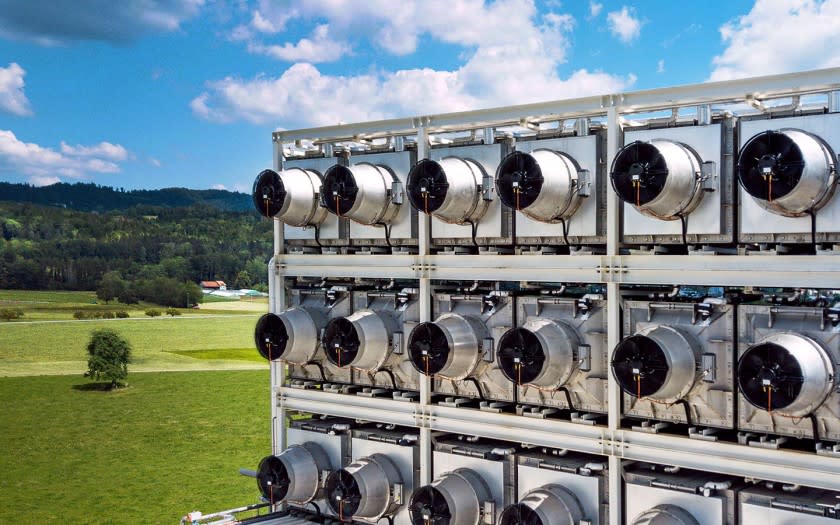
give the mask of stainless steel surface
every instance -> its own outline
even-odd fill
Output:
[[[482,199],[481,192],[484,176],[482,169],[477,163],[469,159],[451,156],[442,158],[437,162],[446,176],[446,182],[449,184],[442,205],[431,214],[436,218],[447,223],[462,224],[466,221],[478,222],[482,218],[487,209],[489,202]],[[415,182],[422,194],[428,191],[421,182]],[[417,211],[426,211],[421,208]],[[410,179],[409,184],[413,184]]]
[[[661,325],[654,325],[641,330],[634,335],[649,338],[657,344],[664,354],[667,360],[669,369],[664,383],[661,388],[647,397],[663,402],[674,402],[684,398],[694,385],[696,378],[696,362],[700,354],[697,342],[693,340],[692,336],[682,332],[678,328]]]
[[[321,158],[293,159],[284,160],[281,169],[278,165],[278,171],[301,170],[318,174],[322,177],[329,168],[336,163],[336,159],[331,157],[323,157]],[[341,220],[335,216],[328,213],[326,209],[320,208],[320,203],[316,203],[319,207],[318,214],[326,213],[323,220],[319,226],[319,238],[325,241],[336,242],[341,236]],[[300,227],[283,224],[283,231],[285,239],[295,244],[304,241],[311,241],[314,245],[315,233],[315,227]],[[318,188],[319,195],[321,190],[319,183]]]
[[[333,175],[338,173],[334,170],[348,170],[356,186],[357,190],[352,206],[347,210],[337,208],[337,215],[348,218],[363,225],[372,225],[380,223],[389,224],[399,211],[400,205],[395,203],[392,198],[391,191],[396,178],[387,167],[362,162],[348,167],[337,165],[326,172],[324,179],[324,199],[341,198],[337,191],[329,187]]]
[[[391,350],[391,332],[390,328],[378,313],[372,310],[365,309],[356,311],[345,319],[353,324],[360,341],[358,353],[348,366],[362,370],[371,371],[379,369],[388,357]]]
[[[564,323],[542,318],[537,318],[526,321],[522,328],[531,332],[537,337],[545,354],[545,361],[539,374],[531,381],[526,384],[539,388],[554,390],[566,384],[570,378],[577,364],[576,359],[579,345],[581,341],[574,328]]]
[[[316,171],[295,168],[278,172],[278,174],[286,192],[281,209],[274,217],[291,226],[300,227],[319,225],[323,222],[327,215],[326,209],[320,207],[318,202],[322,181],[321,177]]]
[[[392,495],[392,487],[403,482],[399,471],[392,461],[384,454],[374,454],[368,457],[358,459],[343,469],[352,475],[359,487],[361,495],[360,505],[352,517],[366,518],[374,521],[383,516],[391,514],[401,505],[394,502]]]
[[[303,505],[321,497],[321,472],[330,470],[331,466],[329,458],[326,453],[317,443],[307,442],[299,445],[292,445],[278,455],[278,459],[284,464],[289,477],[289,486],[285,499],[292,503]]]
[[[557,484],[550,484],[530,492],[521,499],[519,503],[534,511],[539,517],[543,525],[577,525],[584,517],[582,506],[576,495],[571,492],[561,485]]]
[[[326,321],[320,312],[299,307],[292,307],[278,314],[285,327],[288,337],[285,350],[282,354],[281,360],[295,364],[304,364],[313,358],[319,347],[319,333],[326,323]]]
[[[408,173],[413,163],[416,154],[411,151],[394,151],[392,152],[351,152],[349,163],[350,167],[363,163],[386,167],[400,185],[398,197],[402,200],[394,216],[389,222],[389,238],[386,242],[384,227],[377,225],[367,225],[354,221],[350,221],[349,228],[349,235],[351,244],[365,246],[375,244],[381,246],[387,246],[389,242],[395,245],[413,245],[417,236],[417,212],[413,210],[408,202],[405,192]]]
[[[528,154],[537,165],[543,178],[542,186],[535,200],[530,205],[516,209],[530,218],[544,223],[556,223],[563,219],[571,218],[579,208],[584,197],[579,192],[581,182],[575,160],[565,153],[547,149],[537,149]],[[497,189],[498,187],[498,171],[497,173]]]
[[[438,491],[444,498],[449,508],[451,516],[449,523],[453,525],[478,525],[481,521],[481,513],[485,502],[493,500],[490,490],[485,481],[476,473],[469,469],[460,468],[445,473],[433,481],[430,486]]]
[[[441,328],[446,336],[449,346],[449,351],[446,363],[438,375],[453,380],[461,380],[472,375],[481,356],[481,342],[487,335],[487,331],[483,323],[478,319],[457,314],[444,314],[435,319],[435,324]]]
[[[605,457],[565,453],[561,455],[553,455],[550,449],[545,452],[535,449],[517,454],[517,502],[527,494],[546,486],[559,485],[574,495],[579,504],[582,514],[582,519],[587,520],[593,525],[606,525],[608,520],[608,507],[614,496],[609,494],[607,483],[608,473]]]
[[[632,525],[700,525],[696,519],[687,511],[676,505],[662,504],[654,507],[643,512],[632,520]]]

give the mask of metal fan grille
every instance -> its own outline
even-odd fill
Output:
[[[257,475],[257,481],[258,487],[262,496],[272,502],[282,501],[286,497],[290,484],[290,477],[285,465],[280,459],[275,456],[267,456],[259,464]]]
[[[520,152],[513,152],[502,160],[497,170],[496,177],[496,188],[500,199],[505,206],[518,210],[524,209],[532,205],[539,196],[544,180],[541,169],[535,158],[531,154]]]
[[[626,338],[617,346],[612,359],[612,369],[617,381],[624,392],[636,397],[641,398],[652,395],[661,389],[666,382],[670,368],[664,351],[654,340],[645,336],[635,335]]]
[[[252,191],[253,202],[256,209],[260,214],[266,217],[272,217],[281,211],[287,193],[284,185],[278,173],[269,169],[261,171],[255,180]]]
[[[523,503],[519,503],[507,507],[503,512],[500,518],[500,525],[542,525],[542,521],[537,512],[532,509]]]
[[[358,510],[361,500],[361,492],[357,482],[353,475],[346,470],[342,469],[331,473],[327,478],[325,486],[327,500],[330,507],[341,519],[352,517]]]
[[[505,376],[512,381],[518,384],[524,384],[529,383],[536,379],[542,371],[546,358],[545,352],[537,336],[531,331],[524,328],[515,328],[505,333],[499,341],[499,364]]]
[[[802,390],[804,379],[801,366],[796,358],[783,346],[773,343],[762,343],[749,348],[739,360],[737,374],[739,389],[749,403],[757,407],[770,411],[786,408],[794,402]]]
[[[321,195],[322,203],[330,212],[340,216],[349,212],[354,205],[358,191],[358,187],[352,172],[350,169],[344,166],[334,165],[326,171],[324,178],[323,187]]]
[[[426,375],[433,375],[438,373],[443,369],[447,362],[450,349],[448,341],[444,332],[439,326],[431,322],[425,322],[417,325],[412,331],[409,337],[408,346],[409,356],[412,363],[417,370]]]
[[[331,319],[325,328],[322,340],[322,344],[327,357],[330,362],[340,367],[345,367],[350,365],[357,357],[360,347],[360,339],[357,331],[351,320],[343,317]]]
[[[409,200],[414,208],[427,214],[432,213],[440,208],[444,201],[449,187],[445,172],[439,163],[428,159],[424,159],[417,163],[409,172],[407,183],[407,191]]]
[[[270,313],[261,316],[256,325],[255,330],[255,343],[259,352],[264,358],[272,361],[282,357],[286,349],[289,337],[285,324],[279,316]]]
[[[636,141],[626,146],[617,154],[613,163],[610,177],[614,189],[622,200],[636,206],[642,206],[652,201],[662,192],[668,176],[669,170],[664,157],[656,146],[646,142]]]
[[[800,181],[805,167],[805,161],[801,150],[794,140],[784,133],[769,130],[751,138],[740,152],[737,167],[739,180],[743,188],[754,198],[770,201],[783,197],[791,192]]]
[[[443,494],[437,489],[431,486],[424,486],[415,491],[412,496],[409,508],[410,516],[412,525],[448,525],[452,517],[451,512]]]

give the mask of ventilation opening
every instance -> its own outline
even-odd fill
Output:
[[[446,365],[450,349],[448,341],[444,332],[439,326],[431,322],[425,322],[417,325],[410,334],[408,343],[409,357],[414,367],[424,375],[434,375],[440,372]]]
[[[508,379],[517,384],[526,384],[535,380],[542,371],[546,358],[545,352],[537,336],[531,331],[524,328],[514,328],[503,335],[499,343],[499,364],[504,374]]]
[[[444,496],[441,491],[429,485],[427,485],[416,490],[412,496],[409,508],[410,516],[412,525],[448,525],[452,517],[451,512]]]
[[[613,162],[611,173],[611,181],[615,191],[623,201],[636,206],[643,206],[656,198],[663,191],[669,172],[667,162],[657,147],[649,143],[637,141],[624,147],[616,156]]]
[[[425,159],[418,162],[409,172],[407,184],[407,191],[409,200],[414,208],[427,214],[431,214],[439,209],[445,200],[449,186],[445,172],[439,162]]]
[[[530,206],[537,200],[543,185],[544,179],[540,166],[534,157],[528,153],[514,152],[504,158],[497,170],[496,179],[496,188],[500,199],[505,206],[517,210],[521,210]]]
[[[340,216],[349,212],[354,206],[358,189],[355,179],[351,170],[345,166],[335,165],[328,169],[325,173],[321,196],[323,205],[332,213]]]
[[[271,502],[277,502],[285,499],[291,482],[289,474],[284,463],[277,456],[267,456],[259,464],[257,476],[257,482],[259,490],[263,497]]]
[[[633,396],[641,398],[653,395],[661,389],[666,381],[670,368],[664,351],[654,340],[646,336],[635,335],[626,338],[617,346],[612,359],[612,369],[617,381],[624,392]]]
[[[794,189],[801,179],[806,164],[801,150],[794,140],[786,134],[769,130],[751,138],[741,150],[738,160],[738,176],[742,186],[754,198],[770,201],[778,199],[787,195]]]
[[[789,406],[797,399],[803,387],[804,378],[801,366],[796,357],[783,346],[775,343],[761,343],[748,349],[739,360],[737,373],[739,389],[747,400],[753,405],[759,408],[770,411],[783,409]]]
[[[358,510],[362,497],[360,488],[354,476],[344,469],[331,473],[327,478],[325,486],[327,501],[331,509],[342,519],[353,516]]]
[[[501,515],[500,520],[500,525],[543,525],[543,523],[537,512],[532,509],[523,503],[516,504],[506,508]]]
[[[360,346],[360,340],[355,327],[351,321],[344,317],[331,319],[326,325],[322,339],[322,345],[324,349],[328,360],[337,366],[342,367],[349,366],[356,358],[358,354]]]
[[[283,206],[287,193],[281,178],[278,173],[273,170],[267,169],[259,173],[254,183],[252,192],[253,202],[256,209],[259,213],[265,217],[273,217],[280,212]]]
[[[280,317],[271,313],[261,316],[256,325],[255,332],[255,340],[256,346],[259,352],[265,359],[272,361],[281,358],[286,349],[289,338],[285,324]]]

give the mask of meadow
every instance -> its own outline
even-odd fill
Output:
[[[252,301],[213,300],[197,310],[180,310],[181,316],[148,318],[143,312],[154,305],[99,304],[89,292],[34,292],[0,291],[0,308],[19,308],[25,313],[21,320],[0,322],[0,451],[0,523],[175,523],[190,510],[211,512],[257,501],[255,480],[238,475],[238,467],[253,468],[271,448],[268,366],[253,347],[253,328],[258,316],[268,308],[265,298]],[[105,327],[116,330],[133,345],[133,357],[126,388],[108,392],[82,375],[86,368],[86,345],[92,330]],[[129,319],[75,320],[74,311],[127,310]]]

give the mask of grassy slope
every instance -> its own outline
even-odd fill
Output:
[[[213,511],[255,501],[257,495],[254,480],[237,475],[237,467],[254,468],[261,457],[270,451],[268,371],[227,371],[213,372],[157,373],[129,375],[130,388],[115,392],[86,391],[73,388],[88,383],[78,376],[0,378],[0,451],[0,523],[175,523],[190,510]]]

